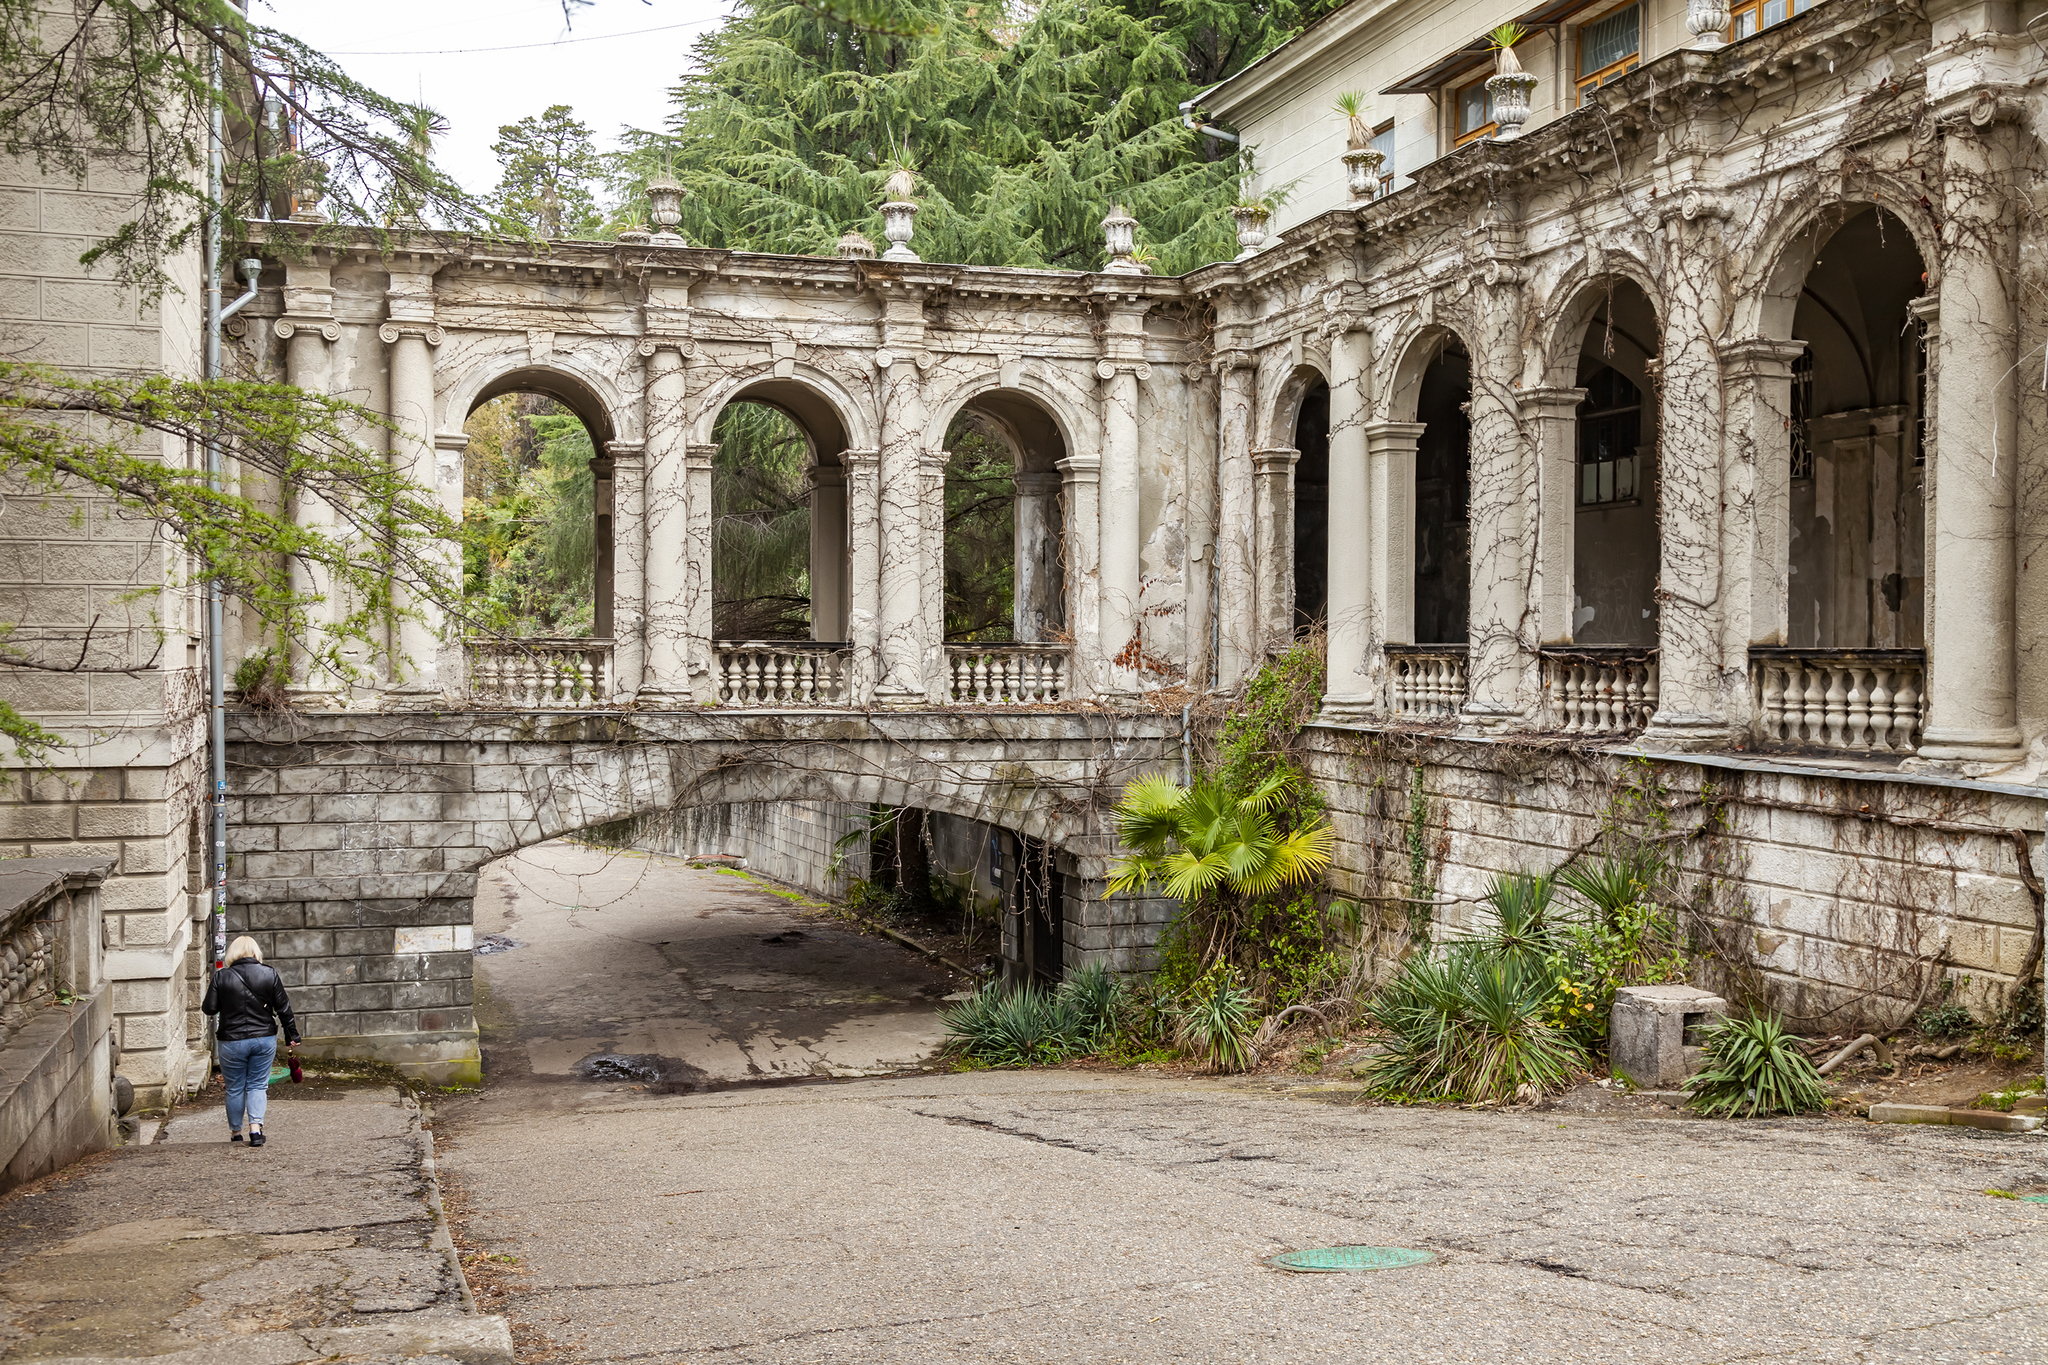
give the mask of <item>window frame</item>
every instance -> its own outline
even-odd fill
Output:
[[[1493,99],[1491,90],[1485,89],[1486,80],[1494,73],[1490,72],[1475,81],[1455,87],[1452,98],[1453,110],[1454,148],[1491,136],[1498,130],[1498,120],[1490,116],[1493,112]],[[1485,109],[1489,117],[1485,122],[1469,131],[1462,130],[1465,95],[1476,87],[1484,90]]]
[[[1396,120],[1389,119],[1373,130],[1372,141],[1369,145],[1376,150],[1382,150],[1384,159],[1379,169],[1380,188],[1376,197],[1384,197],[1392,192],[1394,178],[1396,173],[1395,142]],[[1386,147],[1381,149],[1381,139],[1386,139]]]
[[[1608,364],[1607,371],[1634,392],[1635,402],[1575,412],[1575,506],[1582,510],[1614,507],[1640,501],[1644,495],[1642,475],[1641,437],[1649,396],[1616,368]],[[1636,438],[1625,454],[1619,454],[1619,446],[1610,448],[1608,461],[1589,461],[1585,458],[1596,423],[1613,421],[1624,416],[1632,416]],[[1607,467],[1609,496],[1601,497],[1599,471],[1603,465]],[[1617,491],[1625,465],[1630,490],[1625,494]],[[1593,498],[1586,497],[1586,484],[1589,473],[1593,481]],[[1593,401],[1590,393],[1584,403]]]
[[[1618,6],[1593,20],[1576,26],[1573,66],[1575,71],[1583,67],[1588,30],[1628,9],[1637,11],[1637,33],[1635,50],[1593,71],[1574,77],[1574,106],[1583,105],[1587,94],[1637,69],[1641,64],[1643,56],[1643,14],[1640,0],[1633,4]]]
[[[1796,17],[1811,8],[1814,0],[1734,0],[1730,8],[1729,41],[1740,41]],[[1760,17],[1771,3],[1783,4],[1785,12],[1780,18],[1770,23],[1762,23]],[[1744,33],[1743,23],[1746,17],[1756,25]]]

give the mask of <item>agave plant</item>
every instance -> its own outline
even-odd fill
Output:
[[[1372,143],[1372,132],[1369,120],[1370,108],[1361,92],[1349,91],[1338,95],[1334,109],[1347,120],[1347,149],[1354,151],[1368,149]]]
[[[1528,31],[1518,23],[1508,22],[1497,27],[1488,34],[1489,43],[1496,56],[1496,74],[1503,75],[1518,74],[1524,69],[1513,51],[1514,46],[1526,37]]]
[[[1257,1064],[1259,1055],[1252,1038],[1256,1001],[1241,984],[1234,969],[1218,963],[1191,988],[1178,1014],[1175,1035],[1176,1045],[1218,1072],[1242,1072]]]
[[[1747,1020],[1727,1020],[1709,1027],[1704,1034],[1705,1068],[1688,1081],[1689,1107],[1703,1116],[1754,1117],[1767,1114],[1796,1114],[1824,1108],[1829,1100],[1824,1084],[1811,1062],[1791,1044],[1776,1016],[1760,1015]]]
[[[1298,828],[1282,832],[1272,812],[1285,788],[1285,778],[1278,775],[1242,796],[1215,779],[1203,778],[1184,788],[1165,776],[1153,776],[1128,783],[1114,812],[1123,844],[1132,852],[1111,866],[1108,888],[1111,893],[1134,893],[1157,887],[1185,902],[1220,889],[1251,897],[1308,882],[1330,864],[1336,836],[1326,817],[1317,815]]]

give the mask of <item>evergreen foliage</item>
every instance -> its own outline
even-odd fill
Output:
[[[554,104],[541,113],[501,127],[491,150],[499,159],[501,174],[496,193],[497,208],[507,223],[517,225],[544,239],[596,237],[602,222],[594,191],[604,172],[604,161],[597,151],[590,128],[575,118],[570,106]]]
[[[503,397],[479,408],[469,421],[464,526],[465,589],[472,619],[481,628],[521,637],[584,637],[593,630],[596,539],[592,440],[579,420],[545,397],[520,395]]]
[[[714,635],[720,639],[801,639],[810,637],[810,514],[807,470],[811,459],[810,444],[803,432],[784,412],[763,404],[743,402],[729,405],[714,423],[713,436],[719,447],[712,466]]]

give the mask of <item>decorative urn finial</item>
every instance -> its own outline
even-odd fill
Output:
[[[681,219],[682,187],[667,174],[662,174],[649,181],[646,188],[650,206],[650,216],[656,228],[648,240],[653,245],[677,247],[687,245],[686,240],[674,231]]]
[[[1127,214],[1121,205],[1113,205],[1101,225],[1105,234],[1106,250],[1110,259],[1105,267],[1106,273],[1133,274],[1149,273],[1134,257],[1136,219]]]

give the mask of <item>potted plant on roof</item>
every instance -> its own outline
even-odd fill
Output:
[[[1236,224],[1236,237],[1241,249],[1236,259],[1242,261],[1256,254],[1266,244],[1266,227],[1274,205],[1269,197],[1256,194],[1247,180],[1241,187],[1240,194],[1229,210]]]
[[[880,259],[901,262],[916,262],[921,260],[910,246],[914,231],[914,219],[919,209],[914,197],[916,189],[916,175],[907,142],[901,152],[886,163],[889,173],[884,184],[881,209],[884,220],[884,237],[890,244]]]
[[[1508,140],[1519,136],[1522,126],[1530,117],[1530,98],[1538,79],[1523,69],[1512,48],[1528,34],[1521,25],[1510,22],[1497,27],[1488,35],[1496,57],[1496,74],[1488,78],[1485,83],[1493,105],[1493,116],[1497,126],[1495,140]]]
[[[1347,149],[1343,155],[1347,187],[1353,200],[1361,203],[1370,202],[1381,190],[1380,170],[1385,160],[1385,155],[1372,147],[1373,135],[1369,120],[1370,108],[1359,91],[1341,93],[1335,104],[1336,111],[1345,117],[1347,124]]]

